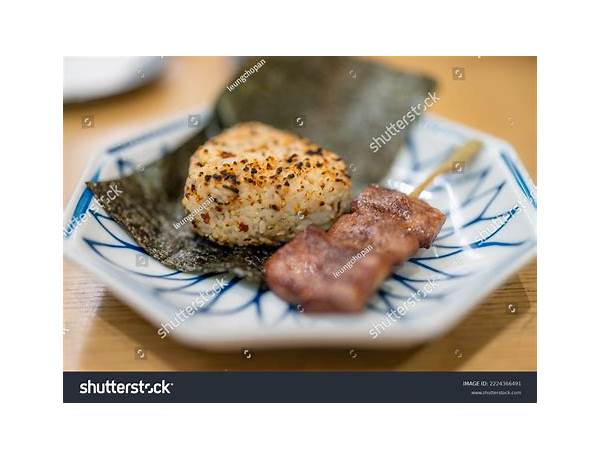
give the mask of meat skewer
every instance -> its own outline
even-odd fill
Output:
[[[426,187],[438,176],[451,171],[459,164],[463,165],[471,159],[475,155],[478,153],[482,146],[482,142],[478,140],[473,139],[456,149],[448,160],[442,164],[437,168],[411,192],[410,196],[417,198]]]
[[[305,312],[360,312],[381,283],[388,277],[394,267],[404,262],[422,248],[430,247],[443,225],[445,218],[443,213],[418,198],[423,189],[437,176],[453,169],[455,162],[466,162],[480,150],[482,144],[478,141],[471,141],[458,149],[420,185],[409,195],[373,184],[361,192],[352,202],[352,212],[341,216],[327,232],[312,225],[274,253],[265,265],[267,285],[280,297],[292,303],[301,304]]]

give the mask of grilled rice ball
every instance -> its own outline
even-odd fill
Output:
[[[344,161],[336,154],[292,133],[279,130],[259,122],[248,122],[235,125],[209,140],[192,155],[182,203],[193,217],[192,224],[198,234],[220,244],[227,245],[275,245],[287,242],[312,223],[326,230],[335,219],[349,208],[351,181]]]

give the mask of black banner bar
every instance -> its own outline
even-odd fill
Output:
[[[537,402],[537,372],[531,372],[64,372],[63,385],[63,402],[179,402],[183,403],[204,402],[359,402],[364,403],[387,402]]]

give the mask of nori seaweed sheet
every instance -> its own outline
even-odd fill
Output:
[[[119,197],[104,204],[105,211],[127,230],[138,244],[150,255],[168,267],[191,273],[230,272],[252,281],[263,280],[263,264],[277,248],[270,246],[221,246],[195,234],[190,223],[177,229],[173,226],[187,214],[181,203],[191,154],[211,136],[240,121],[259,120],[281,129],[290,130],[338,153],[352,168],[353,191],[384,177],[404,140],[404,133],[396,135],[376,154],[369,151],[369,142],[384,131],[386,125],[399,119],[415,104],[421,102],[434,87],[434,81],[421,76],[401,73],[372,62],[336,57],[320,58],[276,57],[265,59],[266,63],[244,83],[232,91],[225,89],[219,99],[213,116],[207,127],[161,159],[128,176],[113,180],[86,184],[98,199],[114,186],[123,191]],[[243,64],[240,73],[255,63],[257,59],[250,59]]]
[[[186,214],[181,202],[191,154],[207,140],[204,129],[184,144],[154,163],[147,166],[143,170],[119,179],[86,184],[97,198],[104,196],[113,185],[122,193],[114,200],[105,200],[104,210],[130,233],[134,239],[148,254],[167,266],[184,272],[205,273],[229,271],[249,280],[258,281],[263,278],[263,264],[276,248],[268,246],[244,247],[239,246],[227,247],[216,244],[195,234],[190,223],[176,229],[173,224],[180,221]]]
[[[375,153],[368,147],[374,137],[381,136],[387,126],[404,117],[413,105],[422,104],[427,94],[435,89],[435,82],[429,78],[416,74],[400,72],[377,62],[345,57],[264,57],[266,63],[229,93],[227,89],[217,103],[217,116],[225,128],[241,121],[261,121],[281,129],[293,131],[340,155],[352,169],[353,192],[357,193],[369,184],[379,182],[389,170],[405,140],[405,133],[411,126],[394,136]],[[251,57],[242,65],[238,75],[261,59]]]

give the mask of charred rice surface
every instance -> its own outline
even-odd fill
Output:
[[[221,244],[234,245],[280,244],[288,241],[311,224],[327,229],[334,219],[349,208],[351,183],[344,161],[336,154],[292,133],[282,131],[257,122],[239,123],[206,142],[191,156],[188,176],[182,203],[191,214],[211,197],[216,202],[194,218],[194,228],[197,233]]]

